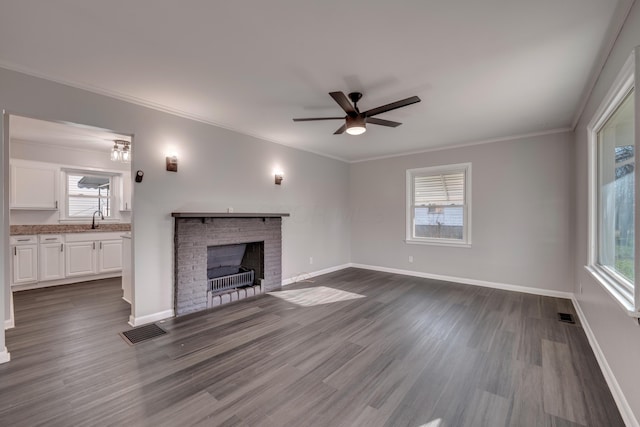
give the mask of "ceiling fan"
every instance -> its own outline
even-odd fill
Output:
[[[341,134],[345,131],[351,135],[359,135],[365,132],[367,123],[375,124],[390,127],[397,127],[402,123],[376,118],[373,116],[396,109],[404,107],[421,101],[419,97],[414,96],[362,112],[359,111],[357,103],[362,97],[362,93],[358,92],[349,93],[348,98],[342,91],[337,92],[330,92],[329,94],[340,106],[345,111],[347,115],[343,117],[300,118],[294,118],[293,122],[304,121],[331,120],[345,120],[345,124],[335,131],[334,134]],[[349,98],[353,104],[349,103]]]

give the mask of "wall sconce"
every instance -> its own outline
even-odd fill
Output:
[[[276,173],[274,174],[275,180],[275,184],[280,186],[283,179],[283,174],[281,173]]]
[[[176,172],[178,171],[178,161],[177,156],[173,155],[175,156],[167,156],[166,159],[166,169],[167,171]]]

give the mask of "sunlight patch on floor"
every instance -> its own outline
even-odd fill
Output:
[[[288,302],[305,307],[327,304],[344,301],[352,300],[360,298],[364,298],[366,296],[324,286],[318,286],[318,287],[290,290],[278,291],[269,293],[269,295],[280,298]]]
[[[439,417],[438,419],[433,420],[425,424],[420,425],[419,427],[439,427],[442,425],[442,421]]]

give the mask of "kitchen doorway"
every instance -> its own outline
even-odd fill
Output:
[[[134,307],[132,234],[133,194],[131,163],[134,153],[132,135],[79,124],[55,122],[12,114],[8,114],[9,172],[9,252],[11,311],[10,324],[15,322],[13,300],[14,292],[103,280],[113,284],[115,279],[122,282],[122,297],[130,306],[131,316]]]

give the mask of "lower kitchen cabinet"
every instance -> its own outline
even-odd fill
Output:
[[[38,275],[40,281],[60,280],[65,278],[65,266],[64,241],[62,235],[39,235],[39,262]]]
[[[96,266],[95,241],[83,241],[79,242],[66,242],[66,276],[68,277],[92,275],[96,273]]]
[[[94,239],[81,241],[74,241],[80,239],[84,236],[77,234],[71,235],[74,237],[67,237],[66,250],[66,273],[67,277],[91,275],[97,274],[119,272],[122,270],[122,240],[118,235],[118,239],[110,238],[99,239],[99,233],[91,233]]]
[[[89,232],[85,233],[48,234],[21,236],[11,236],[10,240],[12,257],[11,270],[11,285],[17,290],[34,288],[79,282],[79,281],[115,277],[121,275],[123,263],[123,245],[121,232]]]
[[[12,236],[10,240],[12,247],[12,283],[17,284],[23,284],[38,282],[38,251],[37,236]]]
[[[121,238],[116,240],[101,240],[98,244],[98,273],[102,273],[113,272],[122,270],[123,243]]]

